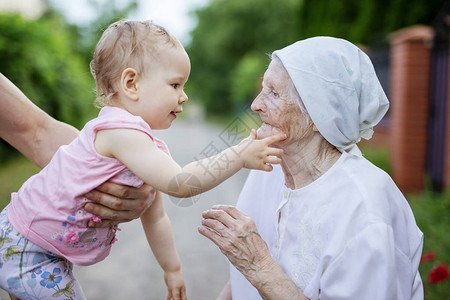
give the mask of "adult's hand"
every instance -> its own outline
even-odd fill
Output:
[[[92,201],[85,204],[84,209],[89,212],[102,218],[102,222],[100,223],[89,222],[88,227],[108,227],[133,220],[140,217],[145,210],[153,203],[157,191],[150,186],[145,184],[141,188],[136,188],[128,186],[115,184],[110,182],[106,182],[90,192],[86,196],[86,198]]]
[[[267,245],[258,232],[255,224],[251,218],[232,206],[220,205],[216,205],[210,210],[203,212],[202,226],[198,228],[199,233],[205,236],[217,245],[221,251],[236,268],[251,282],[257,280],[258,274],[266,268],[273,260],[268,249]]]
[[[232,206],[221,205],[217,205],[202,213],[203,219],[202,224],[198,229],[199,233],[205,236],[217,245],[221,251],[236,268],[258,291],[263,299],[307,299],[282,269],[271,256],[267,245],[258,232],[255,224],[251,218]]]

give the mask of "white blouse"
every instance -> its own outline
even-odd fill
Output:
[[[417,226],[408,202],[387,174],[362,157],[352,155],[344,152],[340,158],[328,171],[308,186],[295,190],[288,189],[285,185],[283,172],[279,166],[269,173],[258,171],[251,172],[238,200],[237,208],[250,216],[255,222],[261,236],[267,243],[272,256],[287,274],[303,292],[305,296],[311,299],[423,299],[423,288],[418,269],[423,243],[423,235]],[[261,299],[259,292],[231,265],[230,276],[233,300]]]

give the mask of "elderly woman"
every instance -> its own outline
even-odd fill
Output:
[[[230,280],[220,299],[423,299],[423,290],[418,268],[422,249],[423,235],[417,226],[408,203],[389,176],[364,158],[356,145],[360,138],[370,138],[374,127],[388,110],[388,102],[369,59],[360,49],[345,40],[327,37],[317,37],[297,42],[273,53],[271,62],[263,78],[263,90],[253,102],[252,110],[258,112],[263,123],[258,132],[258,139],[281,132],[289,137],[276,145],[284,150],[281,167],[270,173],[252,171],[242,191],[236,208],[228,206],[216,206],[204,213],[199,232],[215,243],[231,262]]]

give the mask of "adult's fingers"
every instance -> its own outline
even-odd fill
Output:
[[[220,205],[216,205],[212,206],[212,210],[221,210],[225,212],[232,217],[237,220],[242,220],[246,217],[249,217],[234,206],[230,205],[224,205],[218,204]]]
[[[90,221],[88,223],[88,227],[97,228],[102,228],[111,227],[115,225],[119,225],[119,224],[128,222],[132,220],[133,219],[116,219],[118,220],[103,219],[101,223],[98,223]]]
[[[85,204],[84,208],[86,211],[99,216],[103,219],[107,219],[115,221],[118,220],[130,220],[134,219],[138,217],[137,212],[128,210],[115,210],[111,208],[98,204],[90,202],[89,202]],[[134,200],[122,200],[124,201],[132,201]]]
[[[199,226],[198,228],[198,232],[213,242],[214,244],[220,248],[221,246],[221,237],[215,232],[205,226]]]
[[[90,192],[85,197],[95,202],[114,209],[127,210],[140,209],[135,207],[138,205],[145,205],[147,199],[151,196],[156,193],[156,190],[152,187],[146,184],[145,184],[139,188],[128,186],[120,185],[109,182],[105,182],[94,190]],[[122,200],[127,200],[125,199],[135,200],[133,201],[119,201]],[[135,201],[139,203],[133,202]]]
[[[234,217],[233,217],[227,212],[223,210],[217,209],[213,209],[205,211],[204,211],[201,216],[205,219],[213,219],[218,221],[225,225],[227,227],[231,227],[236,224],[236,221]]]
[[[151,186],[145,184],[138,188],[133,187],[124,185],[117,184],[110,182],[106,182],[96,188],[98,191],[109,194],[118,198],[129,199],[134,199],[144,197],[148,197],[150,193],[153,189]]]
[[[222,223],[216,220],[212,219],[203,219],[201,222],[202,225],[208,227],[208,228],[213,230],[223,237],[225,234],[226,230],[228,230],[228,227],[227,227]]]

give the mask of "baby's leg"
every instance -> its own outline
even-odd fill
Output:
[[[65,259],[43,249],[27,240],[14,229],[5,216],[3,211],[0,216],[0,287],[12,295],[22,300],[31,299],[41,300],[52,299],[69,299],[84,300],[85,297],[80,286],[74,277],[72,271],[72,264]]]

